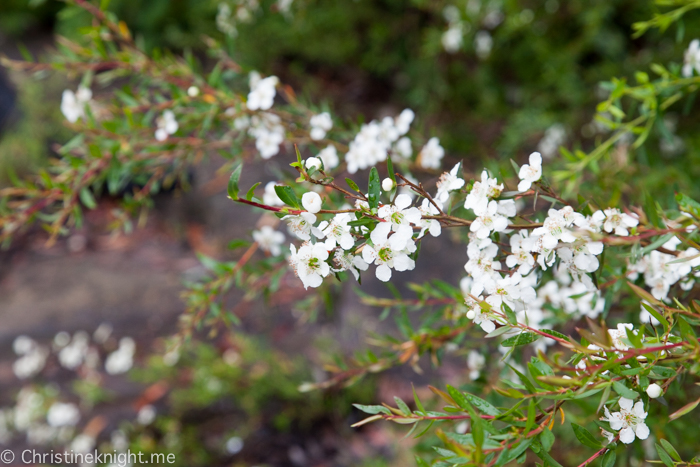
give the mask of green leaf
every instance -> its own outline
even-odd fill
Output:
[[[668,331],[669,323],[664,316],[652,307],[646,303],[642,302],[642,305],[654,318],[660,322],[664,329],[664,333]]]
[[[361,193],[361,191],[358,186],[353,180],[349,178],[345,178],[345,180],[349,187],[354,190]]]
[[[614,449],[609,449],[604,455],[601,462],[601,467],[613,467],[615,466],[616,458],[616,453]]]
[[[410,409],[403,400],[395,396],[394,399],[396,403],[399,410],[405,415],[409,415],[413,412]]]
[[[353,404],[353,406],[362,411],[368,414],[374,415],[376,414],[383,413],[389,415],[393,414],[389,409],[383,406],[379,405],[369,405]]]
[[[580,443],[586,446],[596,450],[600,450],[602,448],[602,444],[584,427],[574,423],[571,424],[571,425],[576,436]]]
[[[541,332],[552,335],[553,336],[558,337],[565,340],[570,342],[571,338],[557,331],[552,330],[548,329],[541,329]]]
[[[415,456],[415,460],[418,467],[430,467],[430,464],[429,464],[425,461],[417,456]]]
[[[526,426],[524,432],[525,436],[529,433],[535,424],[536,410],[535,402],[534,398],[530,398],[528,406],[528,412]]]
[[[503,304],[502,302],[502,308],[505,313],[506,316],[508,321],[511,325],[516,326],[518,322],[517,319],[516,315],[512,309],[504,302]]]
[[[238,184],[242,170],[242,163],[236,167],[231,176],[229,180],[227,189],[228,195],[232,200],[238,200],[239,198],[238,196],[239,188]]]
[[[539,339],[540,335],[530,332],[526,332],[520,334],[516,336],[513,336],[503,341],[501,344],[504,347],[513,347],[525,345],[532,343]]]
[[[618,381],[614,381],[612,384],[613,389],[621,396],[631,400],[633,400],[640,394],[626,387],[622,382]]]
[[[668,467],[672,467],[674,466],[674,462],[673,461],[669,455],[660,445],[655,443],[655,447],[660,459],[663,463],[665,465]]]
[[[541,444],[545,451],[550,451],[554,443],[555,439],[553,434],[548,427],[544,427],[542,432],[539,436]]]
[[[252,186],[248,191],[246,195],[246,200],[250,201],[253,198],[255,189],[262,183],[260,182],[258,182]]]
[[[393,166],[393,164],[390,157],[387,157],[387,168],[389,177],[393,180],[394,184],[395,187],[396,185],[396,179],[395,172]]]
[[[227,246],[228,249],[232,250],[243,247],[247,247],[250,246],[250,242],[245,240],[239,239],[230,242]]]
[[[368,202],[370,209],[376,209],[379,204],[379,199],[381,191],[381,184],[376,166],[371,168],[369,177],[368,198]]]
[[[700,220],[700,203],[681,193],[676,194],[676,200],[679,204],[680,210],[689,213]]]
[[[627,283],[638,296],[643,299],[654,305],[658,306],[662,306],[661,302],[653,297],[650,293],[643,289],[635,285],[628,281]]]
[[[497,408],[487,401],[469,393],[464,393],[465,396],[470,403],[482,412],[488,415],[497,416],[501,415],[501,411]]]
[[[412,384],[413,395],[414,397],[414,401],[418,410],[423,413],[425,413],[425,410],[415,391],[415,386],[414,388]]]
[[[662,222],[658,214],[656,203],[650,193],[645,193],[645,213],[653,225],[658,228],[662,228],[663,226]]]
[[[687,404],[675,412],[670,415],[669,416],[669,420],[673,420],[677,419],[686,414],[690,412],[696,408],[700,402],[700,399],[699,399],[695,401],[688,404]]]
[[[660,439],[660,442],[664,449],[670,454],[672,458],[679,462],[682,462],[682,459],[676,450],[671,444],[671,443],[664,439]]]
[[[83,205],[90,209],[94,209],[98,206],[92,193],[88,187],[85,187],[80,190],[79,195],[81,201]]]
[[[276,185],[274,188],[276,193],[282,202],[289,206],[299,209],[301,208],[301,204],[299,200],[291,187],[285,186]]]

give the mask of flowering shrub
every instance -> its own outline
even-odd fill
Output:
[[[589,152],[562,150],[561,161],[531,149],[514,161],[512,171],[483,169],[471,174],[461,161],[444,172],[442,163],[450,158],[438,138],[410,128],[419,117],[410,109],[351,127],[324,109],[305,103],[276,77],[245,72],[214,39],[207,40],[209,54],[217,60],[211,71],[202,74],[194,61],[166,54],[150,56],[138,48],[125,24],[84,0],[73,1],[94,16],[89,47],[65,41],[52,63],[6,63],[28,71],[61,70],[83,77],[77,92],[65,91],[61,109],[77,136],[61,148],[62,158],[36,179],[2,191],[0,238],[8,241],[34,219],[43,223],[53,239],[81,221],[83,208],[93,208],[100,193],[120,194],[129,183],[136,187],[123,196],[123,210],[114,212],[114,228],[132,229],[131,216],[149,206],[152,194],[177,180],[187,185],[187,169],[211,151],[224,157],[220,171],[230,175],[227,190],[230,201],[253,208],[264,217],[264,225],[235,246],[248,246],[237,262],[201,258],[212,276],[185,291],[188,309],[176,347],[180,348],[196,326],[237,323],[237,316],[222,305],[224,294],[235,287],[245,291],[245,301],[272,295],[287,286],[321,291],[306,296],[308,308],[318,305],[325,291],[344,281],[360,281],[373,276],[388,284],[394,298],[374,297],[361,292],[364,303],[384,308],[383,315],[396,314],[403,341],[392,336],[378,341],[386,351],[356,358],[325,381],[300,385],[303,392],[352,382],[396,364],[409,363],[417,369],[421,354],[429,354],[435,363],[454,345],[468,350],[469,387],[430,388],[446,405],[441,411],[427,410],[416,392],[413,409],[397,397],[394,405],[356,405],[370,416],[354,426],[385,419],[427,433],[437,422],[446,428],[435,431],[443,446],[436,447],[432,465],[504,465],[538,458],[543,465],[588,465],[598,458],[607,467],[640,451],[646,457],[658,456],[665,465],[684,465],[681,455],[694,455],[692,445],[673,447],[669,439],[675,420],[689,414],[700,402],[692,383],[698,372],[700,304],[695,298],[700,264],[700,203],[679,192],[672,208],[651,197],[612,200],[584,191],[604,163],[643,146],[666,110],[687,105],[700,83],[697,41],[689,42],[683,65],[651,65],[657,79],[638,71],[634,87],[619,79],[611,81],[606,99],[598,106],[600,134],[610,133]],[[466,276],[447,282],[428,277],[409,287],[415,296],[406,296],[392,283],[406,271],[422,272],[422,246],[448,235],[463,257]],[[282,173],[277,181],[250,183],[244,173],[250,160],[284,158],[293,151],[295,177]],[[448,10],[449,28],[440,42],[449,51],[458,49],[465,23]],[[637,25],[637,30],[668,26],[690,8],[683,7]],[[127,343],[107,359],[106,367],[119,373],[134,350]],[[592,452],[576,460],[555,445],[556,437],[565,443],[575,439]],[[477,53],[486,58],[491,48],[488,36],[476,34]],[[427,313],[417,327],[408,317],[408,309]],[[654,439],[656,452],[634,446]],[[118,80],[131,83],[119,89],[107,87]],[[58,408],[62,418],[73,419],[64,406]],[[220,23],[234,14],[223,9]],[[276,226],[285,223],[290,240]],[[243,2],[243,9],[258,2]]]

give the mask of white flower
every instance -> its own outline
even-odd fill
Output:
[[[155,420],[156,416],[156,411],[154,405],[147,404],[140,408],[137,414],[137,422],[142,425],[149,425]]]
[[[281,219],[288,221],[288,230],[302,240],[309,241],[311,237],[310,234],[312,234],[318,238],[323,238],[324,236],[323,232],[314,225],[316,221],[316,217],[314,214],[307,212],[302,212],[298,215],[287,215]]]
[[[26,379],[34,376],[40,372],[44,368],[49,352],[48,350],[38,345],[33,345],[31,349],[14,362],[12,368],[16,377],[20,379]]]
[[[80,421],[80,413],[76,405],[71,403],[66,403],[56,402],[52,404],[47,413],[47,424],[55,428],[67,426],[74,426]]]
[[[354,255],[350,252],[340,250],[336,250],[333,257],[333,263],[335,267],[331,269],[335,272],[345,271],[348,270],[352,273],[356,280],[359,280],[359,271],[366,271],[369,266],[365,260],[362,257]]]
[[[320,158],[316,157],[309,157],[305,162],[305,166],[307,170],[315,169],[317,170],[321,170],[322,168],[322,161]]]
[[[422,238],[424,235],[427,229],[433,237],[438,237],[442,231],[440,222],[436,219],[425,219],[425,216],[435,216],[439,214],[439,211],[436,206],[427,199],[424,198],[420,207],[419,208],[421,215],[421,220],[418,225],[421,229],[418,238]],[[437,205],[442,209],[442,204],[439,200],[434,200]]]
[[[609,409],[605,406],[605,417],[600,420],[609,421],[612,430],[619,431],[620,441],[625,444],[629,444],[633,442],[636,437],[643,440],[648,438],[650,431],[644,421],[647,415],[645,411],[643,402],[639,401],[633,405],[633,401],[624,397],[619,399],[620,411],[618,412],[610,413]]]
[[[297,253],[296,246],[290,245],[291,254],[289,258],[289,262],[306,289],[309,287],[318,287],[322,284],[323,278],[327,276],[330,272],[330,267],[326,262],[329,256],[328,251],[323,243],[319,243],[312,245],[308,243],[304,243]]]
[[[263,204],[270,206],[283,206],[284,204],[277,194],[274,187],[277,186],[277,183],[273,181],[266,183],[263,198]]]
[[[333,124],[330,114],[327,111],[322,113],[311,117],[310,122],[311,129],[310,134],[311,139],[315,140],[319,140],[323,139],[328,131],[332,128]]]
[[[393,142],[397,141],[400,135],[398,130],[394,124],[395,122],[393,118],[386,116],[388,117],[383,118],[379,125],[378,139],[386,146],[390,146]]]
[[[562,146],[566,141],[566,129],[561,123],[555,123],[546,129],[543,137],[538,144],[537,149],[545,159],[550,159],[555,156],[560,146]]]
[[[198,96],[200,92],[199,88],[195,86],[190,86],[187,91],[188,96],[192,98],[194,98]]]
[[[527,236],[527,230],[513,234],[510,238],[511,254],[506,259],[506,265],[510,268],[512,268],[519,265],[518,272],[524,275],[528,274],[535,264],[535,260],[531,252],[534,242],[532,238]]]
[[[378,217],[384,219],[394,233],[389,239],[394,250],[403,250],[412,237],[413,231],[411,224],[419,225],[421,218],[421,212],[416,207],[409,207],[412,203],[411,199],[408,195],[402,194],[397,196],[393,205],[384,205],[379,208],[377,213]]]
[[[497,178],[490,178],[487,171],[483,169],[481,176],[481,181],[476,181],[466,198],[464,205],[465,209],[474,209],[484,199],[494,198],[498,197],[504,188],[503,184],[498,184]]]
[[[437,183],[437,192],[436,199],[444,203],[449,199],[449,192],[460,189],[464,186],[465,182],[461,177],[462,176],[458,172],[461,165],[457,163],[449,173],[447,172],[443,173]]]
[[[475,380],[479,378],[481,371],[485,365],[485,357],[481,354],[473,350],[471,350],[468,355],[467,360],[467,365],[470,371],[469,376],[471,380]]]
[[[518,185],[518,191],[523,192],[529,190],[532,184],[540,179],[542,175],[542,155],[538,152],[533,152],[529,157],[529,164],[525,164],[520,168],[519,177],[521,180]]]
[[[456,53],[462,47],[463,41],[463,28],[462,23],[456,22],[451,24],[449,28],[442,34],[441,41],[444,48],[448,53]]]
[[[248,95],[246,105],[249,110],[267,110],[272,107],[276,93],[276,87],[279,81],[276,76],[271,76],[266,78],[257,80],[252,80],[250,93]]]
[[[92,91],[88,88],[80,86],[75,94],[72,90],[64,90],[62,97],[61,107],[61,111],[70,123],[74,123],[79,119],[85,117],[85,108],[89,103],[92,97]]]
[[[464,267],[467,273],[471,275],[476,283],[482,283],[492,276],[495,272],[501,268],[500,262],[494,260],[498,253],[498,245],[491,243],[480,249],[478,242],[470,242],[467,247],[467,254],[469,259]]]
[[[326,247],[329,251],[333,249],[338,245],[345,250],[349,250],[353,247],[355,242],[350,230],[348,223],[352,219],[349,213],[342,213],[336,215],[331,221],[330,223],[326,221],[321,222],[318,227],[322,231],[326,238]]]
[[[135,342],[130,337],[125,337],[120,340],[120,343],[118,349],[110,354],[105,361],[105,369],[108,374],[112,375],[126,373],[133,365],[133,358],[135,350]]]
[[[473,209],[475,214],[478,216],[472,223],[470,227],[470,231],[475,233],[478,238],[483,239],[489,236],[492,231],[499,232],[506,230],[508,226],[508,219],[502,215],[498,214],[498,203],[493,200],[489,202],[485,197]]]
[[[503,303],[507,305],[512,309],[516,307],[514,301],[520,299],[521,294],[521,290],[518,286],[520,279],[520,275],[516,273],[511,276],[508,276],[504,278],[492,279],[487,280],[484,284],[484,287],[489,296],[484,300],[497,310],[500,310]]]
[[[314,192],[306,192],[302,197],[302,204],[305,209],[309,212],[313,214],[317,213],[321,210],[322,206],[322,200],[318,193]]]
[[[422,149],[418,159],[421,167],[428,169],[437,169],[441,166],[441,161],[445,153],[444,149],[440,146],[438,137],[432,137]]]
[[[468,319],[470,319],[481,327],[484,332],[489,333],[496,329],[495,321],[498,319],[489,312],[486,312],[482,307],[479,301],[483,298],[472,292],[472,295],[476,297],[476,300],[468,296],[465,298],[465,302],[469,309],[466,315]]]
[[[173,134],[178,131],[179,126],[175,118],[174,113],[170,110],[165,110],[162,115],[162,116],[157,119],[157,129],[155,133],[155,138],[159,141],[165,141],[168,137],[168,136]]]
[[[663,392],[662,387],[655,383],[652,383],[647,387],[646,392],[649,397],[653,399],[657,398],[661,396]]]
[[[269,226],[263,226],[260,230],[256,230],[252,234],[253,239],[257,242],[259,247],[264,251],[269,252],[272,256],[277,256],[281,254],[281,245],[284,241],[285,237],[283,233],[276,230]]]
[[[80,331],[75,334],[71,343],[60,350],[58,357],[59,363],[65,368],[72,370],[74,370],[80,366],[83,362],[88,350],[89,338],[87,333]]]
[[[601,210],[593,214],[596,219],[602,219],[603,221],[602,227],[604,231],[610,233],[614,231],[615,234],[621,236],[625,236],[629,235],[628,227],[629,228],[637,226],[639,222],[638,219],[625,213],[621,213],[621,211],[615,208],[608,208],[601,213]],[[601,218],[601,214],[605,215]]]
[[[415,251],[415,245],[410,239],[405,245],[405,249],[398,250],[393,247],[390,239],[398,234],[388,237],[393,225],[388,222],[383,222],[378,224],[372,232],[370,236],[373,245],[366,244],[362,250],[363,259],[369,264],[375,263],[377,266],[375,273],[377,278],[384,282],[390,281],[391,275],[391,267],[399,271],[411,270],[415,268],[415,261],[408,256],[407,252]]]
[[[479,31],[475,34],[474,45],[475,49],[478,57],[482,60],[488,58],[491,52],[493,45],[493,40],[489,32],[485,31]]]
[[[682,75],[687,78],[693,75],[694,70],[700,75],[700,41],[697,39],[695,39],[690,42],[688,49],[685,51],[684,58],[684,65],[682,69]]]
[[[391,178],[387,177],[382,182],[382,188],[385,192],[389,192],[393,190],[395,186],[394,182]]]
[[[268,159],[278,153],[280,144],[284,141],[284,134],[276,131],[271,131],[261,130],[256,133],[256,148],[260,153],[261,157],[264,159]]]
[[[323,166],[326,171],[334,168],[339,165],[339,159],[336,148],[334,146],[330,145],[320,151],[317,157],[320,158],[323,163]]]
[[[572,214],[576,214],[582,218],[582,214],[574,213],[571,207],[567,206],[558,211],[550,209],[542,227],[534,229],[532,233],[534,235],[541,236],[542,246],[547,249],[551,250],[555,248],[560,240],[565,243],[573,243],[577,238],[570,232],[569,228],[577,217]]]
[[[413,151],[411,141],[408,137],[402,137],[394,144],[392,154],[400,159],[407,159],[411,157]]]
[[[633,331],[635,335],[637,332],[633,330],[634,326],[630,323],[621,323],[617,325],[617,329],[608,329],[608,332],[612,340],[613,345],[616,349],[624,351],[630,348],[624,343],[622,339],[627,339],[627,334],[626,330]]]
[[[401,136],[407,133],[415,117],[415,113],[409,108],[403,110],[399,116],[395,120],[395,126]],[[400,138],[399,143],[403,140],[408,138]]]

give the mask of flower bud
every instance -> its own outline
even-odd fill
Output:
[[[322,162],[319,158],[315,157],[310,157],[306,160],[305,165],[307,170],[311,170],[312,168],[318,170],[322,169]]]
[[[200,91],[198,87],[194,86],[192,86],[188,88],[187,92],[188,96],[193,98],[198,96]]]
[[[394,181],[390,178],[385,178],[382,182],[382,189],[387,192],[390,192],[395,186],[395,185]]]
[[[318,193],[312,192],[306,192],[302,197],[302,204],[305,209],[310,213],[315,214],[320,211],[322,206],[322,202],[321,198]]]
[[[647,393],[650,398],[658,398],[662,393],[662,389],[658,384],[654,383],[651,383],[646,390]]]

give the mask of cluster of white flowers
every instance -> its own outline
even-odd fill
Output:
[[[20,358],[13,363],[13,370],[16,376],[20,379],[27,379],[37,374],[44,368],[49,352],[46,348],[40,345],[35,341],[27,336],[21,335],[16,338],[13,343],[13,350]]]
[[[255,145],[260,154],[263,159],[267,159],[278,154],[280,145],[284,142],[285,132],[284,126],[281,123],[280,117],[275,114],[266,112],[262,112],[252,117],[248,131],[249,135],[255,138]]]
[[[165,141],[169,135],[176,133],[179,127],[178,123],[175,118],[175,114],[170,110],[165,110],[162,115],[156,120],[157,128],[155,132],[155,136],[156,140],[161,141]]]
[[[251,72],[249,78],[250,91],[247,98],[246,105],[249,110],[269,110],[273,105],[276,94],[276,87],[279,83],[279,79],[275,76],[270,76],[265,78],[261,78],[258,72]]]
[[[682,290],[690,290],[693,286],[696,278],[700,277],[700,273],[692,271],[700,265],[700,251],[692,247],[680,252],[678,256],[654,250],[643,256],[640,260],[633,264],[628,264],[629,278],[636,281],[639,274],[643,274],[645,284],[649,287],[652,294],[657,300],[669,301],[668,294],[671,286],[679,282]],[[670,251],[675,251],[680,242],[676,236],[663,244],[663,248]],[[672,263],[686,258],[686,261]]]
[[[688,49],[685,51],[684,58],[684,64],[682,70],[682,75],[685,77],[691,77],[695,73],[700,74],[700,40],[695,39],[690,42]]]
[[[322,140],[326,135],[328,131],[332,128],[333,124],[332,118],[328,112],[324,112],[313,116],[310,120],[311,131],[310,132],[310,136],[312,140]]]
[[[108,374],[113,375],[125,373],[133,367],[133,359],[135,351],[135,343],[133,339],[129,337],[125,337],[119,340],[119,347],[115,351],[108,355],[105,361],[105,369]]]
[[[252,21],[254,13],[259,9],[259,0],[233,0],[234,12],[231,6],[228,2],[223,2],[219,4],[216,19],[216,24],[218,29],[223,33],[231,37],[236,37],[238,33],[236,23],[248,23]]]
[[[439,169],[441,165],[441,161],[445,153],[444,148],[441,146],[437,137],[431,137],[421,151],[418,157],[418,162],[421,167],[428,169]]]
[[[415,116],[414,111],[405,108],[397,118],[385,117],[379,122],[374,120],[367,124],[362,125],[361,129],[349,146],[349,150],[345,157],[349,173],[354,173],[386,160],[390,152],[404,156],[408,151],[409,157],[411,151],[399,146],[410,146],[410,140],[401,137],[407,133]]]
[[[447,5],[443,11],[443,15],[448,24],[448,29],[442,34],[441,41],[444,48],[448,53],[455,53],[459,51],[463,44],[463,37],[465,33],[469,31],[470,27],[469,23],[462,21],[461,15],[459,9],[454,5]]]
[[[71,123],[75,123],[78,119],[85,118],[85,112],[86,106],[89,106],[92,98],[92,91],[86,87],[80,86],[75,93],[70,90],[64,90],[61,103],[61,111],[66,118]]]

